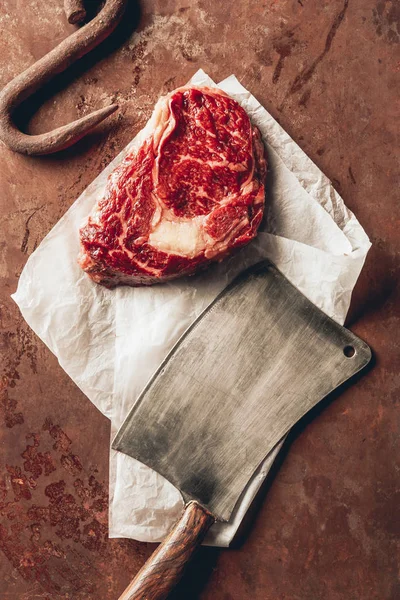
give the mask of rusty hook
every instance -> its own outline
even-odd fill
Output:
[[[73,122],[46,133],[38,135],[29,135],[22,132],[17,128],[12,119],[12,114],[19,105],[50,80],[53,76],[62,72],[73,63],[98,45],[109,36],[121,20],[128,0],[106,0],[104,7],[91,21],[72,34],[55,48],[11,81],[0,93],[0,139],[12,150],[23,154],[36,155],[50,154],[66,148],[70,146],[87,134],[90,130],[116,110],[118,106],[114,104],[101,109]]]

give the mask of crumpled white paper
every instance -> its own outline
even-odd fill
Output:
[[[313,302],[338,322],[343,323],[349,306],[352,291],[360,272],[370,245],[369,239],[353,214],[348,210],[330,182],[274,119],[234,77],[230,76],[218,85],[245,108],[254,124],[259,127],[267,147],[269,168],[265,222],[256,240],[234,257],[217,265],[197,276],[147,288],[121,288],[111,291],[93,283],[77,264],[79,245],[78,230],[98,198],[102,196],[108,175],[133,147],[137,146],[146,134],[141,132],[88,187],[30,257],[21,275],[17,291],[13,296],[27,322],[57,357],[60,364],[86,395],[111,420],[113,436],[147,381],[184,331],[236,274],[264,257],[269,257],[288,278]],[[126,537],[152,542],[161,540],[182,510],[183,502],[178,490],[158,474],[126,455],[111,450],[110,463],[110,537]],[[213,525],[206,541],[209,545],[228,546],[279,450],[279,444],[262,464],[244,492],[229,523]],[[196,85],[216,86],[214,82],[200,69],[190,81]]]

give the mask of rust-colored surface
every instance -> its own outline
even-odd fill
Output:
[[[71,75],[63,76],[40,100],[45,100],[28,127],[31,132],[46,131],[116,100],[121,110],[74,148],[52,157],[27,158],[0,148],[1,377],[0,596],[2,600],[117,598],[154,547],[132,541],[107,539],[107,508],[109,424],[67,377],[49,351],[26,326],[10,296],[28,256],[86,186],[144,124],[158,95],[186,82],[197,68],[203,67],[217,80],[235,72],[330,178],[366,228],[374,244],[354,295],[348,325],[374,348],[377,363],[370,372],[300,426],[239,548],[227,550],[203,549],[173,598],[184,600],[394,600],[399,598],[399,448],[400,346],[399,342],[400,212],[396,191],[398,134],[399,20],[399,3],[394,0],[281,0],[228,2],[147,0],[139,4],[131,0],[128,16],[114,38],[92,57],[85,57]],[[66,22],[62,0],[2,0],[0,10],[0,86],[66,37],[75,28]]]

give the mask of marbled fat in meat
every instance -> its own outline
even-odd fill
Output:
[[[266,163],[264,147],[258,129],[252,125],[246,112],[237,102],[219,89],[182,87],[159,99],[146,130],[148,134],[138,149],[129,154],[109,177],[104,196],[98,202],[80,232],[81,249],[79,264],[95,282],[110,287],[121,285],[147,285],[191,274],[213,261],[218,261],[250,242],[256,236],[263,214],[264,206]]]

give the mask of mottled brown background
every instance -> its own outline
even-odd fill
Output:
[[[398,149],[399,53],[399,2],[388,0],[281,0],[228,2],[215,0],[148,0],[138,3],[131,0],[127,16],[112,40],[55,83],[37,101],[38,110],[28,125],[31,132],[45,131],[117,99],[120,111],[71,150],[46,158],[25,158],[0,148],[1,389],[0,599],[115,599],[152,550],[153,545],[107,538],[107,507],[109,423],[67,377],[48,350],[29,329],[10,298],[28,256],[88,184],[145,123],[157,96],[185,82],[201,66],[217,80],[234,72],[330,178],[370,235],[373,245],[354,295],[348,325],[374,348],[376,365],[369,373],[299,426],[254,512],[241,544],[230,550],[203,549],[173,598],[232,600],[395,600],[400,598],[399,569],[399,357],[399,204],[396,153]],[[66,23],[61,0],[2,0],[0,7],[0,86],[56,45],[75,28]]]

